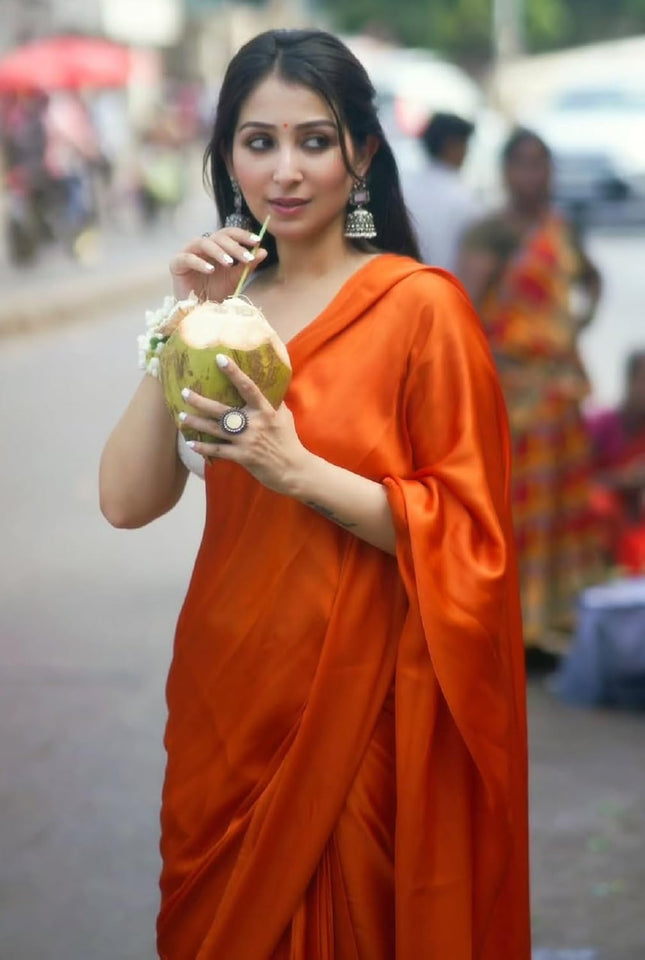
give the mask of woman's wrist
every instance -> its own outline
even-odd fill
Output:
[[[285,472],[283,493],[287,496],[305,503],[316,485],[316,479],[320,476],[321,465],[329,464],[302,445],[299,455],[289,469]]]
[[[396,537],[386,491],[382,484],[353,472],[306,451],[289,481],[287,487],[289,494],[336,525],[368,543],[392,555],[396,553]]]

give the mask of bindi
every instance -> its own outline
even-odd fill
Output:
[[[283,128],[284,130],[288,130],[289,128],[289,124],[285,122],[284,124],[283,122]]]

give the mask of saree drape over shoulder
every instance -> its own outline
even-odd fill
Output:
[[[204,535],[178,628],[168,684],[167,767],[162,809],[162,904],[157,928],[160,957],[173,960],[529,960],[525,712],[522,639],[509,506],[509,447],[504,405],[483,331],[461,287],[450,276],[401,257],[383,254],[361,268],[317,319],[289,342],[294,374],[287,400],[304,446],[331,462],[386,485],[397,534],[397,558],[372,547],[295,500],[270,492],[234,463],[216,463],[206,471],[207,514]]]

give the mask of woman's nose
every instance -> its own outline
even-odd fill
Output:
[[[274,171],[273,178],[276,183],[288,183],[297,182],[302,179],[302,174],[294,150],[290,147],[285,147],[278,152],[276,166]]]

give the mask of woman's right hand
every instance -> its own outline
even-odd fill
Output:
[[[258,236],[243,229],[225,227],[208,235],[194,239],[170,261],[170,272],[172,277],[174,297],[178,300],[185,299],[193,291],[202,300],[221,301],[233,294],[244,269],[248,264],[253,272],[267,256],[267,250],[259,248],[253,258],[251,249],[258,241]]]

